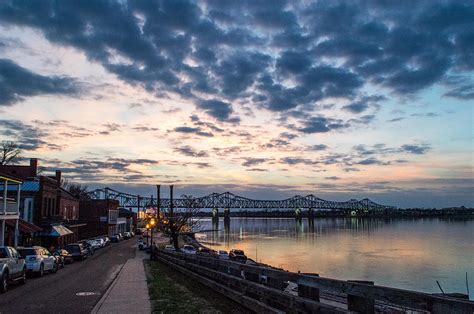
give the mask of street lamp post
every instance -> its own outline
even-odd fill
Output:
[[[153,237],[153,233],[156,223],[156,219],[153,217],[151,217],[149,222],[151,229],[151,247],[150,256],[150,260],[154,260],[154,248]]]

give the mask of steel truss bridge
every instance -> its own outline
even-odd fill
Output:
[[[217,208],[240,209],[315,209],[335,210],[372,212],[373,213],[394,210],[397,207],[378,204],[367,198],[360,200],[353,199],[343,202],[324,200],[313,195],[301,196],[297,195],[287,199],[281,200],[255,200],[239,196],[229,192],[223,193],[213,193],[206,196],[193,198],[193,204],[198,208],[212,209]],[[157,199],[152,197],[145,197],[121,192],[108,188],[97,189],[88,193],[90,199],[103,199],[118,200],[120,207],[126,207],[143,209],[157,206]],[[189,203],[189,199],[179,198],[173,198],[173,208],[185,208]],[[170,208],[170,202],[169,198],[160,198],[160,208]]]

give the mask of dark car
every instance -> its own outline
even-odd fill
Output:
[[[247,256],[245,255],[243,250],[231,250],[229,254],[230,261],[231,260],[239,262],[246,263],[247,259]]]
[[[211,249],[201,247],[197,252],[198,255],[205,256],[214,256],[214,251],[210,250]]]
[[[112,243],[116,243],[120,242],[120,237],[117,235],[115,235],[110,238]]]
[[[87,258],[89,254],[87,249],[80,243],[74,243],[66,246],[65,249],[66,250],[73,256],[74,260],[83,260]]]
[[[59,249],[55,251],[54,251],[53,255],[57,255],[62,257],[64,261],[65,264],[69,264],[74,262],[74,258],[73,258],[72,254],[70,254],[67,250],[63,249]]]

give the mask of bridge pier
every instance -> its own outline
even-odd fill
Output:
[[[295,219],[297,220],[301,220],[302,216],[302,212],[300,208],[296,208],[295,211]]]
[[[230,210],[229,208],[225,208],[224,211],[224,223],[230,222]]]
[[[307,213],[308,217],[308,219],[313,219],[314,217],[314,210],[311,208],[309,208]]]

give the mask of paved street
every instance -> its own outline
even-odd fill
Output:
[[[41,278],[29,278],[26,285],[10,285],[11,289],[7,293],[0,295],[0,313],[90,313],[126,261],[135,256],[136,238],[111,245],[98,251],[86,260],[68,265],[54,274],[47,274]],[[80,296],[75,295],[81,292],[94,292],[94,295]]]

